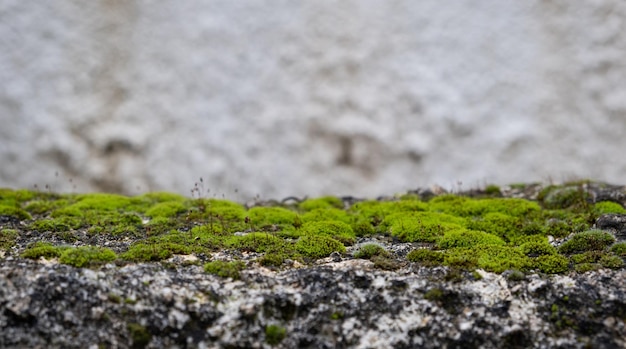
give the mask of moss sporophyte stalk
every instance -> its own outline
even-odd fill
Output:
[[[500,273],[505,271],[553,273],[584,272],[601,268],[624,268],[626,242],[616,240],[614,232],[591,229],[600,215],[626,213],[622,204],[612,201],[595,202],[580,182],[544,187],[535,201],[518,198],[508,198],[500,187],[490,186],[479,195],[445,194],[422,200],[415,194],[406,194],[387,199],[346,201],[330,196],[288,203],[268,202],[249,207],[224,199],[191,198],[169,193],[149,193],[132,197],[112,194],[61,194],[24,190],[0,189],[0,249],[4,255],[38,260],[42,258],[81,268],[94,268],[106,263],[159,262],[177,255],[194,256],[207,273],[223,277],[239,278],[241,271],[255,264],[271,268],[287,268],[295,261],[305,265],[333,255],[348,258],[368,259],[381,269],[392,270],[414,263],[428,267],[444,265],[457,270],[483,270]],[[252,254],[256,259],[251,261],[220,261],[215,256],[228,250],[233,255]],[[397,243],[410,244],[414,248],[407,254],[399,254],[389,247]]]

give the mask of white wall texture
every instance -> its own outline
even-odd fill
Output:
[[[626,2],[621,0],[498,0],[441,2],[436,0],[337,0],[280,1],[50,0],[42,1],[0,0],[0,186],[29,188],[47,185],[58,191],[105,191],[131,194],[155,190],[177,191],[187,195],[201,176],[206,190],[235,199],[325,194],[375,196],[436,184],[451,189],[461,180],[466,187],[495,183],[588,177],[626,184]]]

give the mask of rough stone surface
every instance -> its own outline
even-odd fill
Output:
[[[507,182],[587,177],[614,182],[623,181],[626,117],[626,40],[624,24],[626,2],[618,0],[594,1],[460,1],[443,6],[439,1],[297,1],[186,1],[184,5],[165,1],[99,1],[86,3],[60,0],[39,2],[4,0],[0,14],[0,163],[0,186],[27,187],[47,185],[58,191],[115,191],[129,194],[151,190],[172,190],[187,194],[200,176],[213,192],[244,201],[260,193],[264,198],[291,195],[350,194],[372,196],[437,183],[449,189],[462,180],[465,188],[486,182]]]
[[[131,326],[141,326],[150,335],[144,344],[149,348],[268,348],[265,326],[276,325],[286,329],[286,336],[276,348],[557,348],[626,348],[626,326],[626,272],[603,270],[578,275],[545,277],[531,274],[521,281],[510,281],[502,275],[480,272],[482,280],[467,274],[450,281],[446,268],[409,267],[393,272],[375,270],[367,260],[329,261],[321,266],[277,272],[262,268],[244,270],[241,281],[222,279],[205,273],[197,266],[165,268],[157,264],[140,264],[121,267],[107,265],[97,270],[79,269],[57,264],[46,264],[9,258],[0,262],[0,347],[52,348],[129,347],[141,342],[131,334]]]

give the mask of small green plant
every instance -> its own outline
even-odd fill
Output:
[[[273,346],[276,345],[280,344],[284,339],[285,338],[287,333],[285,328],[277,325],[270,325],[266,326],[265,331],[266,343]]]
[[[132,344],[132,348],[135,349],[145,348],[150,342],[152,338],[152,336],[145,326],[143,326],[137,323],[128,323],[127,328]]]
[[[576,234],[570,239],[564,243],[559,248],[559,252],[567,254],[578,253],[593,250],[603,250],[607,248],[616,241],[615,239],[611,234],[601,230],[590,230]]]
[[[603,202],[599,202],[593,205],[593,211],[598,215],[615,213],[613,214],[622,214],[626,213],[626,209],[620,204],[614,202],[604,201]]]
[[[38,259],[41,257],[48,258],[46,259],[60,257],[65,248],[61,247],[56,247],[49,243],[41,242],[36,242],[28,247],[21,255],[22,258],[34,259]]]
[[[456,230],[451,230],[444,233],[443,237],[438,240],[437,244],[440,248],[445,249],[457,247],[471,247],[479,245],[504,245],[505,243],[500,237],[480,231],[476,231],[463,229],[458,229]]]
[[[1,205],[0,206],[0,216],[11,216],[16,218],[20,220],[28,220],[32,219],[32,216],[26,211],[18,207],[13,206]]]
[[[304,211],[310,211],[318,209],[329,209],[333,208],[342,210],[344,207],[343,201],[336,197],[330,196],[320,197],[321,198],[309,199],[305,200],[299,203],[298,208]]]
[[[82,246],[80,247],[67,249],[60,255],[59,262],[65,264],[80,268],[90,266],[96,265],[113,261],[118,257],[112,249],[92,246]]]
[[[428,249],[415,249],[408,253],[406,257],[410,262],[414,262],[426,265],[427,266],[441,265],[444,261],[445,254],[440,251],[435,251]]]
[[[353,245],[356,241],[356,235],[350,225],[339,221],[316,221],[312,222],[308,222],[304,223],[300,231],[305,235],[327,236],[339,241],[345,245]]]
[[[429,290],[424,294],[424,299],[435,302],[439,301],[444,299],[444,293],[442,289],[440,288],[433,288]]]
[[[220,277],[227,278],[231,278],[236,280],[240,278],[240,271],[244,269],[245,265],[242,261],[232,261],[230,262],[217,260],[209,262],[204,265],[204,271],[210,274],[216,275]]]
[[[15,243],[15,242],[19,235],[17,230],[13,229],[1,229],[0,232],[0,250],[6,250],[12,247]]]
[[[381,246],[377,244],[372,243],[368,243],[361,246],[358,251],[354,254],[354,258],[365,259],[370,259],[375,256],[379,256],[388,257],[389,253]]]
[[[332,238],[322,235],[307,235],[300,238],[295,245],[295,249],[304,256],[315,259],[323,258],[329,256],[331,253],[336,251],[342,254],[346,253],[345,246],[340,242]]]
[[[622,242],[616,243],[615,244],[611,246],[610,251],[616,255],[622,257],[626,257],[626,241]]]
[[[539,256],[535,259],[533,264],[541,271],[545,273],[551,274],[555,274],[565,272],[569,270],[569,260],[565,257],[559,254],[548,254]]]

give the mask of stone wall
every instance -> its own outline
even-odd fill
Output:
[[[131,194],[155,189],[187,193],[202,176],[205,190],[234,199],[327,193],[375,196],[437,183],[446,188],[508,182],[586,177],[623,183],[626,170],[626,83],[626,3],[618,0],[571,2],[566,0],[534,1],[493,0],[477,2],[465,0],[443,5],[440,1],[228,1],[184,1],[112,0],[90,1],[51,0],[44,2],[4,0],[0,16],[0,186],[19,187],[48,186],[61,191],[107,191]]]

